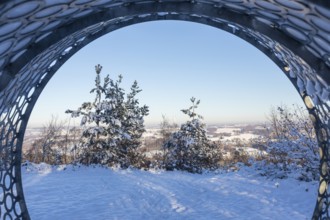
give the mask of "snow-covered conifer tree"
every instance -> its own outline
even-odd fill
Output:
[[[103,66],[97,65],[96,71],[95,87],[90,91],[95,94],[95,98],[94,102],[85,102],[77,111],[67,110],[66,113],[71,113],[72,117],[82,116],[81,125],[85,127],[81,139],[80,162],[88,164],[93,163],[98,163],[110,165],[117,164],[124,168],[130,166],[133,159],[131,155],[140,145],[140,138],[144,131],[144,124],[143,117],[148,115],[148,106],[139,107],[139,103],[135,96],[140,92],[137,82],[135,81],[131,88],[131,92],[127,96],[125,101],[125,91],[120,86],[123,77],[120,74],[116,82],[107,75],[104,79],[103,85],[101,82],[100,74]]]
[[[190,120],[185,123],[181,125],[179,131],[172,133],[169,139],[164,143],[163,147],[165,151],[165,159],[164,163],[166,169],[171,170],[175,169],[184,170],[195,173],[200,173],[204,168],[208,169],[212,169],[217,168],[218,164],[222,157],[221,153],[217,146],[209,141],[206,134],[205,124],[202,121],[202,116],[198,115],[195,111],[201,101],[198,101],[193,97],[191,98],[192,106],[187,109],[181,110],[184,114],[189,116]]]

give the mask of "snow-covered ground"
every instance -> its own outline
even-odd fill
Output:
[[[99,167],[53,167],[44,164],[40,165],[30,165],[22,167],[22,171],[25,195],[28,207],[32,220],[51,220],[118,219],[122,220],[129,219],[139,220],[170,219],[264,219],[280,220],[291,219],[310,219],[316,200],[317,182],[300,182],[294,179],[272,180],[259,176],[250,168],[244,168],[237,172],[209,173],[200,175],[176,171],[172,172],[161,171],[115,170]]]
[[[209,136],[209,139],[212,141],[231,141],[235,139],[239,139],[244,141],[249,140],[260,137],[260,136],[255,134],[249,133],[240,133],[242,129],[239,127],[220,127],[222,128],[217,128],[214,134],[216,134],[216,136]],[[222,136],[221,140],[220,137],[218,135],[222,133],[226,133],[231,135],[229,136]]]
[[[162,155],[163,155],[163,151],[161,150],[152,150],[150,151],[149,151],[143,154],[147,157],[150,158],[151,158],[157,154]]]
[[[160,129],[158,128],[148,128],[147,127],[146,132],[143,133],[142,137],[145,138],[151,137],[154,138],[161,138],[160,131]]]

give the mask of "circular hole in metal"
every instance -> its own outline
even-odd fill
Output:
[[[324,176],[326,176],[328,172],[328,167],[326,162],[323,162],[321,168],[321,174]]]
[[[40,79],[40,82],[47,76],[48,72],[44,73]]]
[[[5,193],[4,185],[0,184],[0,205],[4,203]]]
[[[9,40],[7,40],[0,43],[0,56],[10,49],[13,44],[13,40],[11,39]]]
[[[308,16],[308,17],[312,24],[316,25],[315,26],[323,31],[328,32],[326,33],[330,32],[329,28],[328,24],[329,26],[328,22],[316,16],[312,15],[313,16]]]
[[[5,196],[5,206],[7,211],[11,211],[13,207],[13,198],[11,194],[9,193],[8,192]]]
[[[281,28],[288,34],[297,40],[303,42],[303,43],[307,43],[309,41],[308,37],[305,33],[298,29],[292,26],[288,25],[282,25]]]
[[[323,195],[326,191],[327,187],[327,184],[325,180],[322,180],[320,184],[319,190],[319,194]]]
[[[97,0],[92,3],[90,4],[93,6],[100,6],[108,4],[113,1],[111,0]]]
[[[28,104],[29,103],[25,103],[21,111],[21,112],[23,115],[26,111]]]
[[[29,92],[27,96],[28,98],[32,98],[31,97],[33,94],[35,90],[35,87],[32,87]]]
[[[23,104],[25,100],[25,96],[23,95],[24,96],[20,96],[17,101],[18,107],[22,107]]]
[[[92,0],[77,0],[73,3],[76,5],[83,5],[94,1]]]
[[[242,12],[246,12],[248,9],[246,7],[232,3],[225,3],[225,6],[233,10],[234,11]]]
[[[328,140],[327,133],[326,129],[324,128],[320,128],[322,129],[319,129],[318,133],[318,137],[320,142],[326,142]]]
[[[6,61],[6,58],[2,58],[4,59],[0,59],[0,68],[2,68],[2,67]],[[3,72],[4,71],[0,71],[0,78],[2,76]]]
[[[12,179],[10,174],[8,173],[6,173],[4,177],[4,185],[6,190],[10,190],[10,189],[12,185]]]
[[[287,17],[289,22],[290,22],[294,25],[306,30],[310,31],[313,30],[312,26],[304,20],[292,15],[288,15],[288,17]]]
[[[323,158],[324,154],[323,152],[323,148],[321,147],[319,147],[319,152],[320,158]]]
[[[27,15],[32,12],[36,10],[39,7],[40,3],[41,2],[36,1],[29,1],[15,6],[6,13],[6,17],[11,19],[16,18]]]
[[[39,11],[35,14],[35,17],[38,18],[48,17],[55,14],[59,12],[63,9],[63,6],[61,5],[55,5],[57,6],[52,6]]]
[[[31,23],[23,28],[24,29],[21,29],[20,33],[22,34],[26,34],[37,31],[38,29],[44,25],[44,22],[40,21],[35,21],[37,22]]]
[[[4,215],[4,220],[13,220],[12,216],[10,214],[6,213]]]
[[[30,43],[33,37],[29,36],[25,38],[16,43],[16,45],[14,45],[13,50],[13,51],[17,51],[23,49],[21,48],[26,48]]]
[[[13,32],[19,28],[22,24],[22,22],[20,21],[14,21],[16,22],[12,22],[4,24],[0,26],[0,36],[4,36],[10,34],[12,32]]]
[[[11,59],[10,62],[12,62],[12,63],[16,61],[20,56],[24,54],[27,50],[25,49],[26,50],[22,50],[14,55]]]
[[[314,40],[317,45],[328,52],[330,52],[330,46],[329,42],[324,39],[321,37],[316,35],[316,36],[313,37]]]
[[[313,109],[314,108],[314,104],[313,101],[310,96],[305,96],[304,98],[304,102],[307,108],[309,109]]]
[[[14,211],[16,216],[20,216],[22,214],[20,205],[18,201],[15,201],[14,206]]]
[[[257,5],[264,9],[276,12],[281,12],[281,8],[274,4],[269,2],[263,1],[256,1],[256,5]]]
[[[63,22],[61,21],[56,21],[52,22],[48,24],[39,31],[47,31],[53,29],[57,26]]]
[[[52,61],[50,65],[49,64],[49,68],[53,67],[57,62],[57,58],[56,60]]]
[[[72,50],[73,47],[71,46],[67,48],[62,52],[62,56],[66,55],[68,53]]]
[[[328,18],[329,20],[330,18],[330,11],[328,9],[321,6],[315,6],[316,11],[322,15]]]
[[[93,12],[93,10],[91,9],[87,9],[85,10],[84,10],[72,16],[72,17],[77,18],[85,16]]]
[[[16,110],[16,108],[17,107],[13,106],[10,111],[9,116],[9,118],[12,118]]]
[[[261,16],[267,19],[273,20],[273,21],[281,19],[279,18],[281,17],[277,15],[263,10],[258,10],[257,13]]]
[[[16,198],[18,196],[16,188],[16,183],[15,183],[12,185],[11,192],[14,198]]]
[[[304,10],[305,7],[301,4],[297,2],[293,1],[289,0],[291,1],[285,0],[274,0],[278,3],[283,6],[287,7],[287,8],[300,11],[300,10]]]
[[[309,117],[313,124],[315,125],[317,122],[316,116],[313,114],[309,114]]]
[[[77,12],[78,10],[79,12],[79,8],[70,8],[65,10],[64,10],[56,15],[56,17],[60,17],[59,18],[71,15]]]
[[[51,31],[49,32],[48,32],[42,35],[35,40],[35,43],[37,43],[44,39],[53,32]]]

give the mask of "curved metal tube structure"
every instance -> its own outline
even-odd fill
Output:
[[[231,33],[254,45],[279,66],[293,84],[303,99],[315,126],[320,150],[320,184],[313,219],[329,218],[329,166],[330,122],[329,118],[330,96],[330,2],[318,0],[179,0],[8,0],[2,0],[0,4],[0,215],[1,219],[30,219],[24,196],[21,175],[21,158],[23,137],[30,114],[40,94],[47,83],[60,67],[73,55],[83,47],[97,38],[114,30],[130,25],[148,21],[161,20],[180,20],[196,22],[216,27]]]

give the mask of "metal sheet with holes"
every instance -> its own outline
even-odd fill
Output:
[[[329,118],[330,72],[330,3],[326,1],[288,0],[160,0],[60,0],[56,1],[44,0],[3,0],[0,4],[0,159],[0,219],[30,219],[24,198],[20,169],[22,141],[29,116],[40,94],[47,83],[56,72],[69,58],[86,45],[101,36],[119,28],[142,22],[156,20],[181,20],[197,22],[213,26],[231,33],[254,45],[277,64],[295,87],[304,101],[314,123],[320,148],[320,184],[313,219],[320,219],[329,216],[329,135],[330,122]]]

